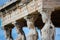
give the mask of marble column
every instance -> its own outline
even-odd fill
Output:
[[[4,29],[5,36],[6,40],[13,40],[12,35],[12,28],[8,26],[5,26]]]
[[[40,13],[42,16],[43,23],[45,23],[44,27],[41,29],[41,35],[42,33],[41,38],[43,40],[54,40],[55,34],[55,27],[52,22],[51,19],[51,13],[53,10],[54,9],[49,9],[47,8],[42,10],[41,9]]]
[[[35,26],[34,27],[34,23],[36,20],[38,15],[31,14],[31,15],[26,16],[23,18],[27,21],[27,25],[29,29],[29,32],[27,36],[27,40],[38,40],[38,33]]]
[[[16,40],[26,40],[25,34],[23,30],[23,24],[22,26],[19,22],[15,22],[13,23],[16,29],[18,36]]]

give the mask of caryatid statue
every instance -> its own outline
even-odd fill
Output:
[[[13,40],[12,33],[12,27],[10,26],[4,26],[4,31],[6,40]]]
[[[21,0],[21,3],[19,5],[20,7],[24,7],[25,6],[30,2],[33,0]]]
[[[54,40],[55,32],[55,28],[51,20],[51,11],[52,13],[53,9],[42,9],[44,10],[40,11],[40,13],[42,16],[43,23],[45,23],[45,24],[41,31],[42,37],[41,35],[42,39],[43,40]]]
[[[25,34],[23,30],[23,24],[18,22],[13,22],[12,25],[13,23],[15,27],[17,32],[18,36],[16,40],[26,40]]]
[[[38,40],[38,33],[34,25],[34,23],[36,20],[38,16],[39,15],[34,14],[36,15],[32,14],[27,16],[26,16],[23,18],[27,21],[27,25],[29,29],[29,32],[26,39],[29,40]]]

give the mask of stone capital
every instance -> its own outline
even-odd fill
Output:
[[[26,16],[23,18],[27,21],[33,22],[36,21],[36,20],[38,16],[38,14],[31,14]]]
[[[40,9],[37,11],[41,13],[39,14],[43,14],[43,12],[48,13],[52,13],[50,12],[54,11],[54,8],[44,8]]]

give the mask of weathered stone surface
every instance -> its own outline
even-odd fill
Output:
[[[26,40],[25,33],[24,33],[22,25],[17,22],[15,23],[14,24],[14,25],[16,29],[18,36],[16,40]]]
[[[35,20],[36,22],[37,16],[38,15],[29,15],[23,18],[27,21],[27,25],[30,30],[27,36],[27,40],[38,40],[38,34],[34,25]]]
[[[13,40],[12,35],[12,28],[6,27],[8,28],[4,28],[4,31],[6,40]]]
[[[51,14],[52,10],[50,9],[45,10],[47,9],[43,10],[41,13],[42,17],[42,19],[45,24],[41,31],[42,36],[42,40],[54,40],[55,32],[55,28],[53,24],[52,23],[51,18]]]

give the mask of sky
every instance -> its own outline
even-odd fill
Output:
[[[55,40],[60,40],[60,28],[56,28],[56,31]],[[4,30],[0,29],[0,40],[7,40],[5,39]],[[15,40],[17,37],[17,33],[15,27],[12,31],[12,35],[14,39]],[[0,6],[4,5],[8,0],[0,0]],[[23,29],[25,33],[26,36],[29,32],[29,29],[25,27]],[[37,29],[39,35],[39,39],[37,40],[41,40],[40,30]],[[0,18],[0,28],[3,27],[1,26],[2,20]]]
[[[7,2],[9,1],[7,0],[0,0],[0,6],[2,6]]]

